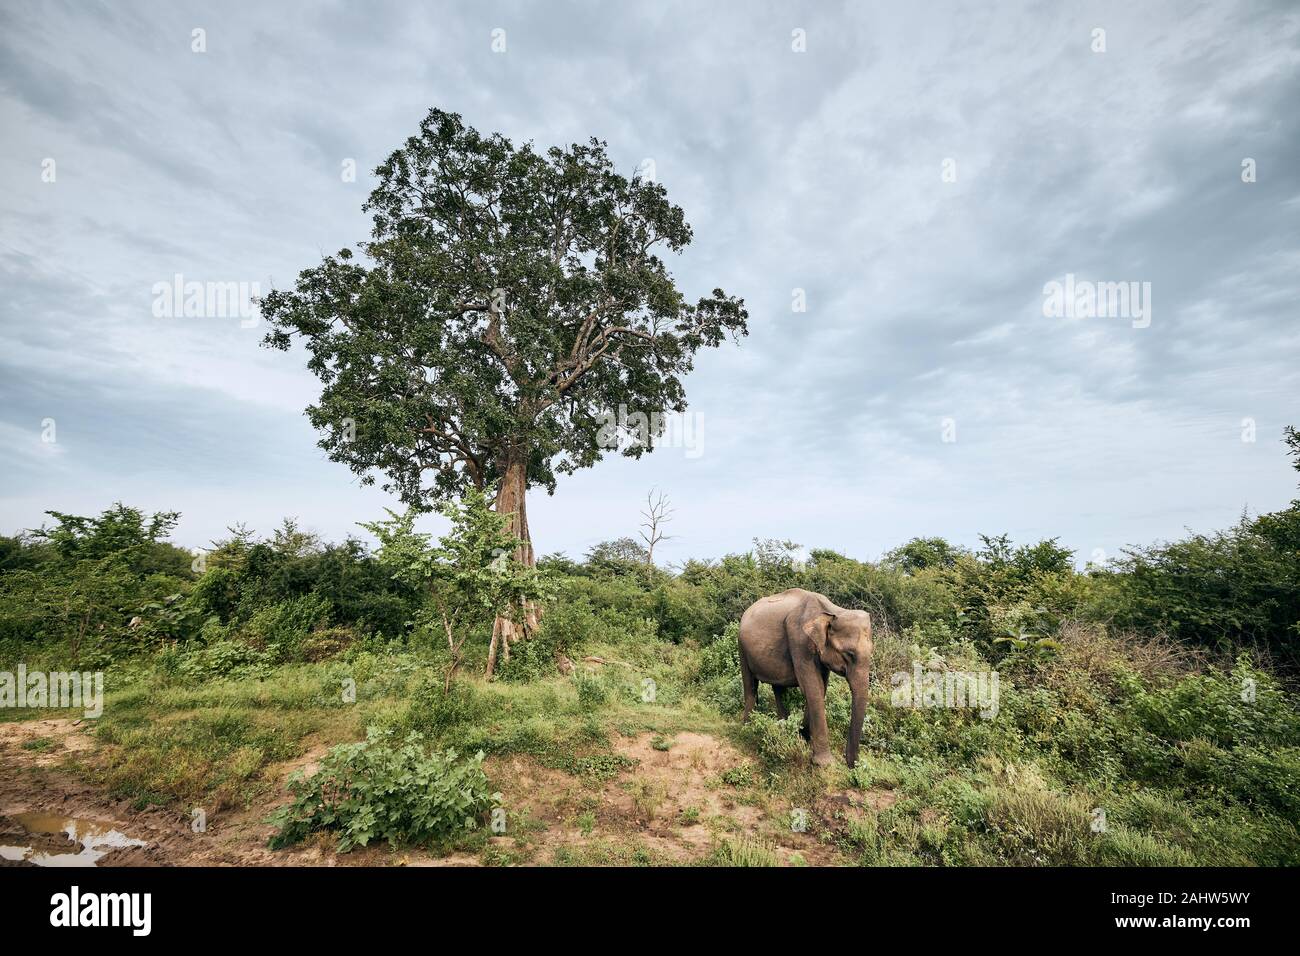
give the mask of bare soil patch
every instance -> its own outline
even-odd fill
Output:
[[[95,742],[89,731],[93,730],[93,721],[74,718],[51,718],[0,723],[0,765],[48,767],[62,763],[70,755],[94,750]]]
[[[505,861],[530,863],[628,861],[689,865],[708,856],[721,839],[756,839],[773,848],[779,860],[821,865],[839,862],[834,850],[811,834],[791,831],[789,809],[724,782],[724,773],[751,762],[727,741],[705,734],[686,732],[669,735],[646,733],[614,739],[613,751],[635,763],[607,780],[545,767],[529,756],[490,757],[486,769],[508,812],[510,831],[487,842]],[[292,773],[314,774],[331,744],[311,741],[301,756],[266,769],[264,776],[275,783],[274,796],[245,807],[207,812],[203,830],[194,826],[193,808],[171,806],[139,809],[94,785],[95,745],[92,722],[61,718],[0,724],[0,846],[25,847],[46,855],[75,853],[86,847],[58,832],[35,833],[22,823],[33,815],[75,821],[80,834],[113,831],[144,844],[107,850],[94,861],[97,866],[337,866],[479,866],[484,858],[468,852],[439,857],[427,851],[373,846],[339,854],[332,834],[319,833],[297,847],[272,852],[266,845],[274,829],[265,821],[270,812],[290,799],[286,786]],[[892,793],[847,791],[820,799],[809,810],[814,821],[883,810],[896,799]],[[31,865],[28,859],[0,859],[0,865]]]

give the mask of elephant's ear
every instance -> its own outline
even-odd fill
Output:
[[[801,625],[801,629],[805,636],[810,638],[815,651],[819,658],[824,653],[826,645],[828,628],[835,615],[818,609],[813,609],[812,613],[807,616]]]

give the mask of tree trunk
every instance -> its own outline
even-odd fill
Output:
[[[511,514],[510,532],[522,542],[513,557],[527,567],[535,566],[535,557],[528,526],[526,508],[527,450],[515,446],[505,456],[503,473],[497,492],[494,509],[499,514]],[[499,655],[503,663],[508,663],[511,643],[517,639],[530,637],[538,622],[538,608],[532,602],[525,602],[520,611],[521,624],[502,614],[495,618],[485,677],[492,679]]]
[[[527,453],[523,450],[514,450],[506,455],[504,474],[498,487],[494,510],[500,514],[509,513],[513,515],[510,529],[514,536],[523,542],[515,554],[515,558],[527,567],[535,566],[535,559],[528,528],[526,509],[526,481]]]

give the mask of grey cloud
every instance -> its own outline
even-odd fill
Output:
[[[912,534],[946,534],[969,543],[980,530],[1056,535],[1085,552],[1232,521],[1242,506],[1280,507],[1295,489],[1275,436],[1293,414],[1300,342],[1293,323],[1298,279],[1300,18],[1285,5],[943,4],[929,10],[848,3],[516,4],[491,5],[18,5],[1,14],[0,117],[14,132],[0,157],[7,233],[0,255],[7,297],[0,304],[3,386],[0,525],[29,525],[43,482],[92,490],[105,474],[127,493],[137,479],[157,506],[187,501],[198,537],[249,510],[292,512],[337,538],[374,513],[380,500],[319,454],[301,411],[316,386],[297,355],[269,354],[232,324],[157,323],[148,314],[149,286],[172,275],[285,283],[324,253],[365,238],[369,171],[414,130],[429,105],[458,110],[474,125],[541,146],[601,137],[625,170],[648,158],[695,228],[696,244],[669,264],[690,296],[719,285],[745,296],[753,319],[742,347],[701,356],[687,393],[705,422],[706,456],[690,461],[666,448],[640,462],[604,462],[529,507],[541,551],[571,551],[630,530],[644,489],[657,484],[675,497],[681,518],[667,557],[721,553],[768,533],[870,556]],[[1117,319],[1063,321],[1042,316],[1042,285],[1069,272],[1100,281],[1151,281],[1156,315],[1147,330]],[[77,440],[55,461],[28,443],[33,418],[52,406]],[[55,187],[38,182],[39,157],[72,151]],[[189,30],[207,28],[209,53],[189,53]],[[238,459],[217,494],[206,489],[224,459]],[[1240,182],[1242,157],[1258,160],[1259,182]],[[1240,420],[1258,421],[1258,444],[1239,441]],[[1090,30],[1107,28],[1107,53],[1089,51]],[[357,159],[358,183],[340,182],[342,159]],[[490,52],[493,28],[507,30],[508,53]],[[808,52],[790,51],[791,29],[807,30]],[[957,420],[957,443],[940,441],[942,418]],[[941,182],[940,162],[957,160],[958,182]],[[792,289],[806,290],[808,312],[791,312]]]

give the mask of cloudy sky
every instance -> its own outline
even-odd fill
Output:
[[[696,242],[669,265],[690,298],[720,286],[747,299],[752,333],[740,345],[705,354],[686,383],[700,445],[604,462],[529,500],[537,550],[580,554],[598,540],[635,532],[640,502],[654,485],[677,507],[665,560],[745,550],[754,536],[785,538],[869,558],[915,535],[943,535],[966,545],[1003,530],[1021,542],[1055,535],[1085,558],[1285,506],[1297,487],[1279,439],[1284,424],[1300,424],[1300,12],[1290,3],[740,3],[531,3],[89,3],[6,2],[0,20],[0,532],[39,525],[45,508],[93,514],[115,501],[184,513],[176,540],[201,546],[236,520],[267,533],[285,514],[336,540],[393,502],[323,455],[301,411],[319,391],[300,354],[261,349],[256,317],[163,318],[152,309],[156,283],[185,280],[287,286],[304,266],[367,237],[370,171],[412,132],[431,105],[461,113],[470,125],[543,147],[601,137],[629,175],[647,160],[694,227]],[[1149,282],[1149,317],[1044,315],[1047,283]]]

